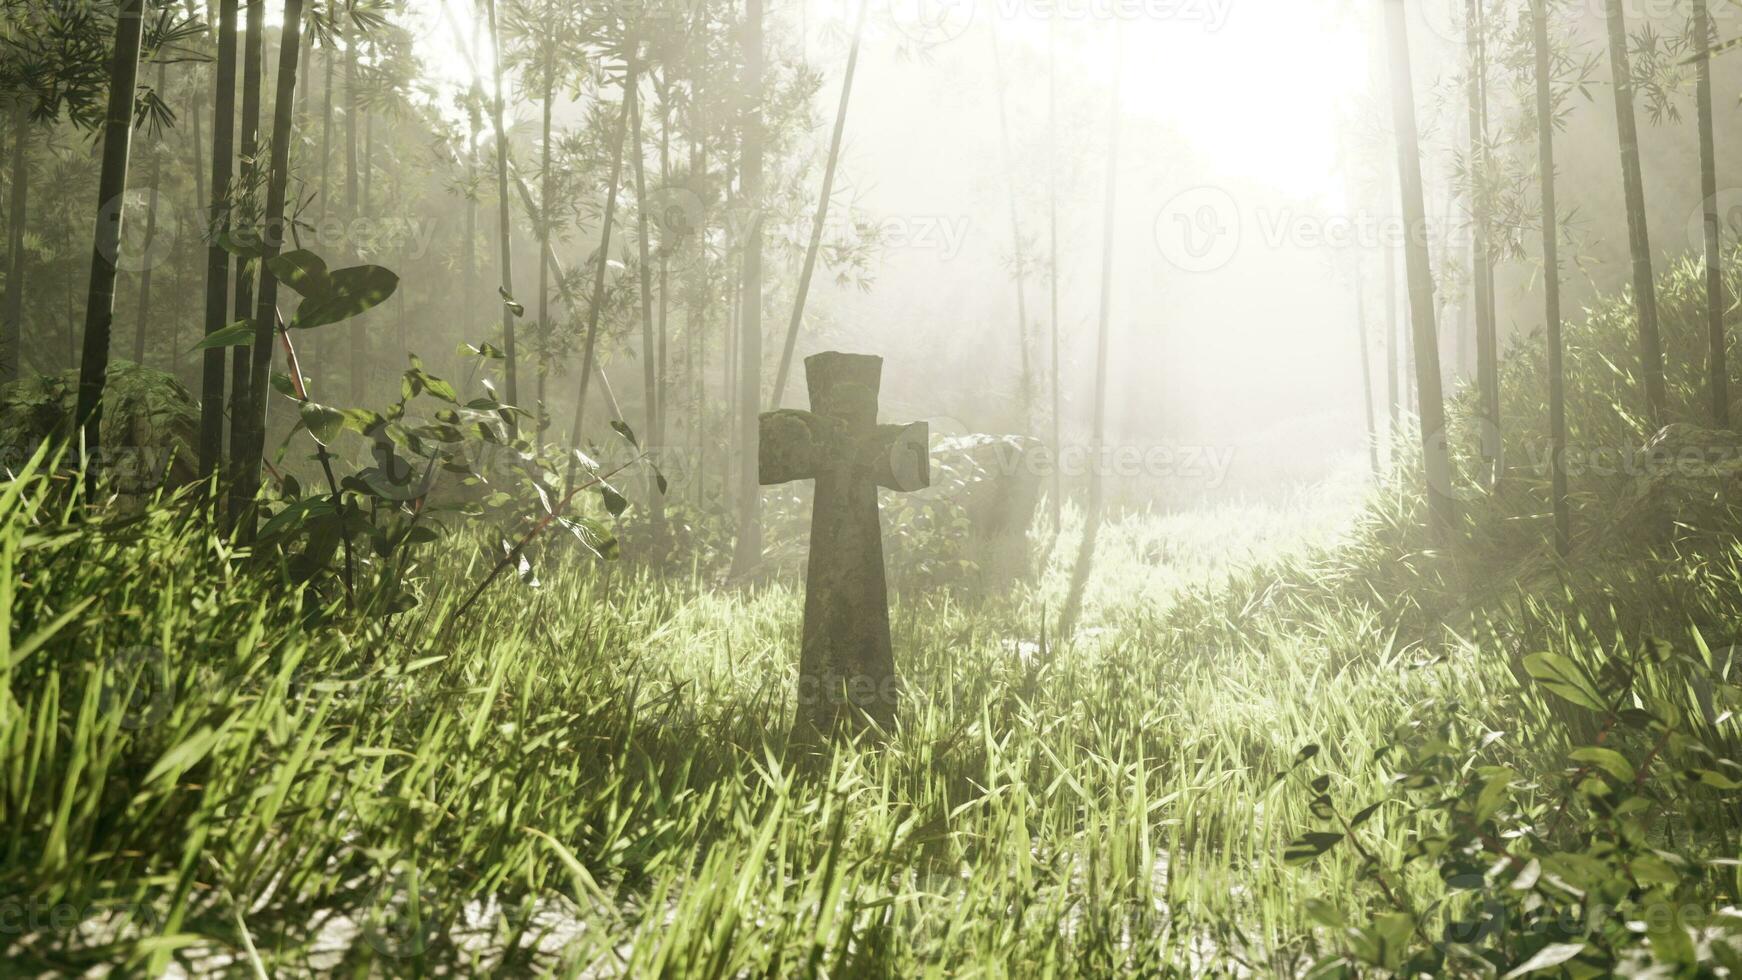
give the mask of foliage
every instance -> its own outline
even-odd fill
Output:
[[[197,403],[186,389],[168,374],[119,359],[109,365],[102,436],[106,454],[103,463],[117,492],[135,498],[163,489],[180,487],[196,479],[195,451],[198,429]],[[75,369],[56,376],[30,376],[0,388],[0,450],[5,468],[16,471],[46,443],[53,449],[66,445],[73,433],[72,423],[77,397],[78,373]]]

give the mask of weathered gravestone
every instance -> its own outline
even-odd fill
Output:
[[[892,650],[878,502],[879,487],[911,492],[929,486],[928,425],[877,425],[882,358],[828,351],[805,359],[811,411],[778,410],[760,416],[759,473],[763,486],[811,478],[815,483],[794,740],[803,742],[836,737],[870,722],[886,730],[894,721],[898,692]]]

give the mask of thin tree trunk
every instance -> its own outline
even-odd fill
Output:
[[[651,444],[656,452],[664,450],[667,430],[668,352],[669,276],[667,243],[662,237],[658,260],[658,299],[656,333],[658,351],[654,405],[655,430],[650,434]],[[662,189],[670,187],[669,130],[669,96],[661,95],[660,180]]]
[[[762,561],[762,545],[758,454],[761,399],[763,277],[762,273],[763,137],[763,0],[746,0],[746,17],[743,29],[744,93],[748,99],[742,136],[741,189],[742,204],[751,216],[743,258],[743,294],[741,298],[740,345],[738,479],[739,489],[737,538],[732,571],[738,579],[753,573]]]
[[[28,154],[30,127],[29,107],[21,97],[13,106],[13,123],[12,158],[8,237],[8,269],[4,307],[4,320],[0,327],[0,383],[18,379],[22,362],[21,339],[22,310],[25,273],[25,234],[27,219],[29,176]]]
[[[1389,440],[1394,444],[1401,417],[1403,396],[1401,378],[1403,361],[1401,339],[1405,328],[1399,315],[1397,248],[1387,244],[1381,246],[1384,253],[1386,320],[1386,376],[1390,423],[1388,433]]]
[[[84,464],[88,498],[94,501],[101,455],[100,424],[110,350],[118,256],[130,157],[134,105],[143,32],[144,0],[124,0],[118,12],[115,44],[111,59],[94,240],[85,315],[85,326],[76,417],[85,434],[80,456]]]
[[[583,363],[570,437],[571,449],[578,450],[582,444],[584,418],[590,378],[594,368],[598,329],[605,300],[610,244],[621,181],[624,150],[634,98],[632,94],[639,82],[638,63],[632,59],[629,63],[624,83],[624,95],[615,137],[616,146],[607,191],[606,205],[601,222],[601,241],[594,270],[593,288],[589,302],[587,333],[583,349]],[[572,489],[577,475],[575,460],[571,453],[566,486]]]
[[[989,31],[993,59],[1000,134],[1001,156],[1006,177],[1008,210],[1011,229],[1018,319],[1018,337],[1020,368],[1019,384],[1020,388],[1019,399],[1025,431],[1033,431],[1033,380],[1026,310],[1026,259],[1019,221],[1016,183],[1012,167],[1008,120],[1004,96],[1005,88],[1001,54],[997,40],[996,19],[992,19]]]
[[[1566,444],[1562,327],[1560,305],[1558,257],[1558,215],[1555,202],[1554,119],[1548,27],[1547,0],[1531,0],[1534,42],[1536,111],[1538,129],[1547,360],[1549,377],[1551,490],[1557,553],[1564,557],[1570,552],[1570,521],[1564,456]]]
[[[229,320],[230,255],[220,239],[230,230],[231,187],[234,173],[237,54],[238,0],[220,0],[218,38],[219,43],[215,79],[210,211],[211,235],[207,251],[207,265],[204,333],[209,335],[225,327]],[[214,347],[202,353],[202,390],[200,444],[200,474],[211,474],[219,468],[223,452],[223,402],[225,391],[225,351]]]
[[[1497,334],[1492,294],[1492,262],[1489,245],[1489,212],[1486,188],[1488,176],[1485,119],[1485,79],[1486,69],[1484,29],[1480,0],[1466,0],[1468,71],[1469,166],[1471,178],[1470,207],[1473,227],[1471,274],[1474,297],[1478,398],[1484,431],[1479,433],[1480,446],[1488,468],[1487,479],[1499,478],[1499,408]]]
[[[335,109],[334,87],[336,63],[330,45],[322,47],[324,76],[323,83],[323,115],[320,141],[321,155],[319,186],[319,223],[324,231],[329,213],[332,152],[332,133]]]
[[[192,152],[192,167],[195,184],[195,210],[209,200],[206,184],[206,169],[203,165],[202,150],[204,143],[202,118],[204,109],[202,102],[197,99],[192,99],[190,132]]]
[[[1699,136],[1704,237],[1704,265],[1709,343],[1708,371],[1712,419],[1715,428],[1726,429],[1730,426],[1727,386],[1726,341],[1723,317],[1725,306],[1717,194],[1712,88],[1710,70],[1710,48],[1712,29],[1707,0],[1693,0],[1695,47],[1697,63],[1696,99]]]
[[[537,223],[541,256],[550,250],[552,201],[555,195],[553,178],[551,144],[553,135],[553,106],[555,91],[555,66],[550,64],[545,72],[543,102],[539,208],[530,215]],[[548,264],[540,261],[538,277],[538,340],[535,355],[536,361],[535,432],[542,434],[547,424],[546,394],[551,337]]]
[[[837,169],[863,31],[870,0],[861,0],[849,51],[817,209],[797,287],[793,308],[774,384],[771,407],[778,409],[783,400],[789,377],[797,339],[820,247]]]
[[[1386,0],[1385,5],[1390,52],[1394,130],[1406,233],[1405,257],[1409,283],[1410,312],[1429,515],[1429,529],[1436,542],[1447,547],[1457,520],[1446,434],[1435,321],[1434,288],[1427,247],[1427,228],[1407,33],[1402,0]]]
[[[633,165],[637,205],[638,269],[642,349],[645,413],[644,434],[652,439],[659,429],[657,394],[657,355],[652,302],[652,265],[648,242],[647,199],[645,180],[645,157],[641,123],[642,115],[638,88],[630,88],[626,94],[631,130],[630,140],[633,151]],[[653,486],[649,495],[652,530],[656,548],[665,539],[665,495]]]
[[[263,42],[265,14],[265,0],[252,0],[248,3],[243,44],[241,131],[240,142],[242,185],[250,196],[255,224],[247,238],[250,244],[257,244],[261,231],[258,212],[259,138],[264,62]],[[251,369],[251,355],[247,346],[238,346],[232,351],[230,456],[238,471],[232,477],[233,486],[230,519],[232,523],[242,515],[234,503],[234,482],[243,479],[241,468],[248,440]],[[260,265],[259,258],[238,259],[234,292],[235,320],[245,320],[254,317],[255,284]]]
[[[1111,306],[1113,295],[1113,274],[1117,204],[1117,181],[1121,128],[1120,90],[1122,86],[1123,46],[1117,30],[1114,41],[1116,48],[1113,86],[1109,104],[1111,120],[1105,174],[1101,272],[1100,276],[1095,379],[1094,384],[1091,435],[1095,464],[1089,467],[1088,509],[1085,518],[1084,542],[1092,540],[1102,516],[1105,502],[1104,469],[1098,461],[1105,458],[1106,423],[1111,335]],[[1091,554],[1086,545],[1078,566],[1085,571]]]
[[[133,353],[134,363],[144,365],[147,330],[149,326],[153,272],[152,250],[155,244],[157,225],[157,213],[161,199],[161,184],[163,140],[160,134],[151,148],[150,174],[148,178],[148,196],[145,233],[142,240],[141,267],[139,279],[139,295]],[[167,65],[159,63],[156,86],[160,93],[165,90],[167,83]]]
[[[1049,299],[1051,362],[1051,416],[1050,439],[1055,461],[1062,448],[1062,410],[1060,346],[1059,298],[1058,202],[1056,160],[1057,116],[1056,53],[1057,22],[1055,18],[1049,21],[1048,48],[1048,127],[1047,138],[1048,196]],[[1062,525],[1062,468],[1054,464],[1051,468],[1051,507],[1054,535]]]
[[[360,109],[357,97],[358,40],[355,19],[346,23],[344,30],[346,60],[344,68],[345,100],[344,130],[346,174],[345,186],[346,254],[357,256],[357,243],[352,237],[356,232],[358,219],[364,216],[360,204],[358,121]],[[352,405],[362,405],[366,400],[367,346],[368,332],[361,323],[352,323],[347,330],[350,360],[349,395]]]
[[[477,145],[481,129],[481,116],[478,105],[482,97],[481,88],[475,85],[468,109],[470,140],[467,153],[468,193],[465,204],[465,217],[462,261],[464,270],[465,298],[461,306],[462,320],[470,329],[472,313],[478,308],[477,299],[481,292],[479,284],[479,266],[477,253],[478,183],[479,165]]]
[[[1373,383],[1371,375],[1371,353],[1368,331],[1365,286],[1357,252],[1354,273],[1354,286],[1356,309],[1356,320],[1361,367],[1362,389],[1364,403],[1370,470],[1376,478],[1379,474],[1378,439],[1373,394]]]
[[[257,515],[254,503],[261,481],[260,476],[265,443],[267,396],[274,337],[278,326],[277,293],[278,282],[267,263],[279,253],[289,235],[286,213],[291,142],[293,137],[295,94],[303,16],[303,0],[284,0],[284,35],[279,60],[266,205],[262,220],[264,256],[254,326],[254,341],[250,353],[250,401],[247,418],[248,440],[242,458],[242,477],[236,489],[242,517],[238,531],[245,542],[253,540]]]
[[[505,105],[500,34],[497,15],[496,0],[486,0],[485,5],[492,47],[494,80],[493,109],[493,123],[496,146],[499,205],[498,227],[501,261],[502,323],[505,358],[505,393],[509,404],[519,405],[515,316],[508,300],[513,296],[513,272],[511,215],[508,177],[509,147],[505,124]],[[583,372],[581,385],[584,397],[587,373]]]
[[[1664,373],[1643,186],[1625,16],[1621,0],[1606,0],[1606,15],[1626,214],[1638,326],[1640,359],[1648,423],[1653,430],[1664,424],[1665,396]]]

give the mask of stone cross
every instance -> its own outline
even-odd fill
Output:
[[[760,415],[759,474],[763,486],[811,478],[815,484],[801,654],[795,741],[831,739],[870,722],[887,731],[894,721],[898,689],[893,659],[878,502],[879,487],[908,492],[930,486],[928,424],[877,425],[882,358],[827,351],[804,360],[811,411],[777,410]]]

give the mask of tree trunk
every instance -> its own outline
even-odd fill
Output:
[[[352,238],[359,218],[363,216],[360,205],[358,129],[357,125],[360,109],[357,98],[358,41],[356,24],[353,19],[344,29],[346,59],[344,68],[345,98],[345,152],[346,174],[345,198],[346,244],[344,251],[348,256],[357,256],[357,242]],[[352,405],[363,405],[366,400],[367,352],[367,331],[360,321],[347,326],[350,365],[349,376],[349,397]]]
[[[1554,118],[1546,0],[1531,0],[1534,42],[1536,111],[1538,131],[1547,353],[1549,381],[1551,489],[1557,553],[1564,557],[1570,552],[1570,522],[1565,465],[1566,429],[1564,396],[1563,353],[1558,266],[1558,217],[1555,200],[1555,172],[1553,134]]]
[[[601,241],[594,270],[593,288],[589,302],[587,333],[583,349],[583,363],[570,438],[571,450],[578,450],[582,444],[585,410],[590,378],[594,369],[598,329],[604,304],[610,245],[621,178],[625,143],[628,137],[628,123],[633,104],[633,92],[638,84],[638,63],[632,59],[628,65],[624,86],[624,95],[615,138],[616,145],[607,192],[606,204],[601,223]],[[568,469],[567,484],[572,490],[577,471],[572,453]]]
[[[1403,363],[1401,338],[1405,328],[1399,315],[1397,248],[1385,243],[1382,247],[1384,252],[1385,295],[1386,309],[1386,375],[1389,416],[1388,441],[1393,444],[1388,452],[1394,452],[1402,408],[1402,385],[1400,377]]]
[[[668,243],[662,238],[658,261],[658,301],[656,331],[657,347],[657,365],[654,404],[655,429],[650,435],[651,445],[656,452],[664,450],[667,431],[668,343],[669,286]],[[661,96],[660,178],[662,191],[670,186],[669,129],[669,96]]]
[[[130,158],[133,117],[144,20],[144,0],[124,0],[118,12],[115,45],[111,59],[94,239],[85,314],[85,326],[76,417],[85,434],[81,453],[89,499],[94,500],[101,457],[100,428],[103,395],[109,361],[117,269]]]
[[[1062,412],[1060,346],[1059,301],[1058,203],[1056,161],[1057,115],[1056,56],[1056,19],[1049,20],[1048,49],[1048,130],[1047,134],[1049,283],[1051,378],[1051,447],[1055,460],[1062,449]],[[1062,525],[1062,468],[1054,464],[1051,468],[1051,507],[1054,535]]]
[[[992,52],[1000,133],[1001,156],[1007,184],[1007,203],[1012,236],[1014,274],[1018,322],[1017,336],[1019,348],[1019,403],[1025,432],[1033,430],[1033,380],[1026,310],[1026,258],[1019,220],[1016,182],[1012,166],[1007,113],[1004,96],[1005,87],[1002,60],[997,38],[997,23],[995,18],[990,22],[989,35]]]
[[[30,131],[29,108],[22,98],[13,107],[12,159],[8,237],[8,269],[4,307],[4,319],[0,326],[0,383],[13,381],[19,377],[22,360],[22,313],[25,272],[25,234],[27,219],[29,176],[28,152]]]
[[[528,215],[537,222],[541,257],[551,249],[551,214],[554,195],[551,144],[553,133],[553,106],[555,91],[555,65],[549,65],[545,73],[543,100],[539,206],[537,212]],[[536,362],[535,431],[540,441],[547,425],[546,394],[551,337],[548,263],[540,261],[538,275],[538,339],[535,354]]]
[[[735,578],[751,575],[761,563],[762,547],[758,453],[761,394],[763,277],[762,273],[763,139],[763,0],[746,0],[746,18],[743,29],[744,91],[748,99],[742,132],[741,199],[751,218],[743,254],[740,339],[738,479],[739,490],[737,539],[732,571]]]
[[[511,211],[508,174],[509,148],[505,124],[505,104],[500,36],[496,0],[486,0],[485,4],[492,47],[492,59],[494,76],[493,121],[497,160],[497,180],[499,200],[498,230],[501,261],[501,302],[505,365],[505,392],[508,403],[519,405],[515,316],[508,299],[513,296],[513,273]],[[584,395],[587,373],[583,372],[581,385]]]
[[[1699,137],[1704,236],[1704,266],[1707,308],[1706,313],[1710,349],[1708,369],[1712,419],[1715,428],[1726,429],[1730,426],[1727,388],[1726,341],[1723,319],[1725,307],[1717,194],[1712,90],[1710,72],[1710,48],[1712,29],[1707,0],[1693,0],[1695,47],[1697,66],[1696,96]]]
[[[642,115],[638,88],[630,88],[626,94],[631,130],[631,142],[637,206],[638,268],[642,349],[645,413],[643,437],[651,440],[659,430],[657,395],[657,355],[652,300],[652,265],[648,242],[647,197],[645,182],[645,157],[641,123]],[[653,537],[657,548],[664,539],[665,507],[664,494],[652,486],[649,495]],[[658,443],[651,443],[648,447],[656,449]]]
[[[190,109],[191,120],[190,131],[192,166],[195,181],[194,212],[209,199],[206,186],[206,174],[201,153],[204,143],[202,118],[203,114],[203,104],[195,98]]]
[[[1354,272],[1354,284],[1357,332],[1361,367],[1362,389],[1366,424],[1368,451],[1371,472],[1376,479],[1379,474],[1378,441],[1373,394],[1373,383],[1371,375],[1371,353],[1368,330],[1365,288],[1357,251]]]
[[[237,54],[238,0],[220,0],[218,38],[219,44],[215,80],[210,215],[212,237],[208,245],[204,333],[208,335],[222,329],[229,321],[230,255],[219,239],[230,230],[231,186],[234,172]],[[200,446],[200,474],[210,474],[219,468],[223,452],[225,373],[225,351],[215,347],[202,353],[202,388]]]
[[[1117,202],[1117,168],[1121,131],[1120,89],[1122,84],[1123,46],[1117,29],[1113,38],[1116,47],[1113,88],[1109,104],[1111,120],[1105,175],[1101,272],[1100,276],[1095,378],[1093,396],[1091,439],[1094,455],[1089,471],[1088,506],[1085,516],[1084,547],[1078,563],[1080,575],[1085,573],[1092,554],[1092,542],[1102,516],[1105,501],[1104,468],[1099,462],[1105,458],[1106,420],[1111,334],[1111,312]],[[1067,625],[1074,622],[1074,614],[1069,613],[1062,619]]]
[[[1648,424],[1654,430],[1664,423],[1665,396],[1664,373],[1641,168],[1625,16],[1621,0],[1606,0],[1608,35],[1626,213],[1638,325],[1640,357]]]
[[[478,307],[477,299],[481,293],[477,252],[478,184],[479,164],[477,147],[481,128],[481,116],[478,106],[482,96],[481,88],[474,85],[472,98],[468,107],[470,141],[467,154],[468,192],[465,207],[463,250],[462,258],[465,287],[465,299],[460,305],[462,321],[469,330],[472,325],[471,316]]]
[[[253,199],[255,225],[245,237],[249,244],[257,244],[261,233],[258,214],[259,138],[263,78],[265,5],[263,0],[248,3],[243,48],[241,128],[240,143],[242,186]],[[248,439],[248,422],[251,400],[251,355],[247,346],[237,346],[232,354],[230,455],[237,472],[232,475],[232,485],[242,478],[241,470]],[[254,315],[255,284],[260,265],[258,258],[238,259],[234,293],[235,320],[251,319]],[[235,505],[233,488],[230,518],[232,523],[242,515]]]
[[[1496,315],[1492,290],[1492,260],[1489,247],[1488,160],[1486,141],[1486,65],[1484,27],[1479,0],[1466,0],[1468,71],[1469,168],[1471,176],[1470,210],[1473,228],[1471,275],[1473,289],[1478,400],[1484,431],[1478,433],[1489,480],[1498,478],[1501,461],[1498,438],[1500,430]]]
[[[1427,247],[1427,227],[1407,31],[1402,0],[1386,0],[1385,7],[1390,54],[1394,132],[1406,235],[1405,258],[1409,284],[1410,316],[1431,536],[1441,546],[1449,546],[1456,519],[1443,404],[1434,305],[1434,288]]]
[[[269,375],[278,320],[277,299],[278,282],[267,263],[278,255],[288,236],[288,220],[285,215],[289,178],[290,149],[293,136],[295,95],[303,15],[303,0],[284,0],[284,36],[278,65],[267,195],[262,224],[263,257],[258,300],[254,318],[254,341],[250,353],[250,401],[246,418],[248,437],[242,459],[242,477],[236,488],[238,511],[242,516],[238,530],[243,541],[252,541],[258,513],[254,505],[261,481],[260,476],[265,441]]]
[[[773,409],[780,409],[789,377],[797,339],[820,247],[835,178],[865,21],[870,0],[861,0],[842,83],[842,88],[825,168],[821,192],[795,296],[793,309],[775,380],[774,390],[770,404]]]
[[[139,293],[133,352],[133,359],[136,364],[144,365],[147,329],[149,325],[153,271],[152,249],[155,243],[157,224],[157,213],[161,199],[160,189],[162,168],[163,139],[160,134],[151,148],[146,221],[146,228],[142,239],[141,266],[139,278]],[[162,94],[167,84],[167,65],[160,63],[157,76],[157,91]]]

